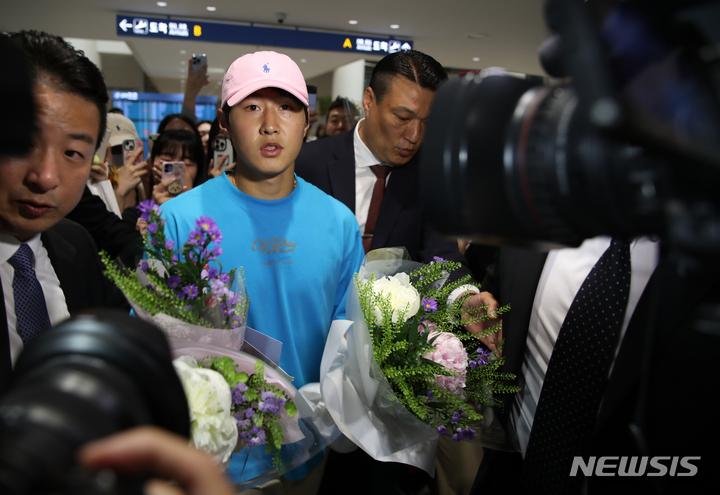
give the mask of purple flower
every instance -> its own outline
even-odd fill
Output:
[[[217,245],[213,247],[212,251],[212,255],[216,257],[217,257],[223,254],[223,251],[221,247]]]
[[[156,223],[150,223],[147,228],[147,230],[149,233],[154,234],[156,233],[158,228],[158,224]]]
[[[423,297],[422,302],[423,307],[426,312],[437,312],[437,302],[433,299],[428,299],[424,298]]]
[[[150,222],[151,218],[150,214],[146,213],[142,212],[144,213],[141,213],[140,218],[141,219],[146,222]]]
[[[237,424],[239,429],[244,430],[246,430],[250,425],[250,421],[248,420],[241,420],[237,418],[237,414],[236,416],[236,418]]]
[[[477,360],[480,365],[486,365],[489,363],[489,359],[492,355],[492,353],[481,348],[478,348],[477,353],[478,351],[478,355]]]
[[[220,273],[219,278],[219,279],[222,283],[226,284],[230,282],[230,278],[228,274],[226,273]]]
[[[444,435],[446,431],[446,427],[441,425],[441,426],[438,427],[437,430],[440,435]]]
[[[455,412],[453,415],[452,420],[452,424],[456,424],[459,422],[460,418],[460,414],[459,412]]]
[[[434,256],[433,259],[436,262],[441,263],[446,261],[448,261],[440,257],[436,256]]]
[[[231,324],[231,328],[236,328],[241,325],[241,321],[239,317],[236,315],[234,315]]]
[[[233,405],[237,405],[245,403],[247,401],[246,397],[238,387],[233,387],[231,390],[231,397],[232,403]]]
[[[174,248],[175,244],[176,243],[172,240],[166,240],[165,243],[165,248],[171,250]]]
[[[146,272],[147,271],[149,267],[149,263],[146,261],[142,261],[140,265],[140,269],[144,272]]]
[[[251,438],[246,442],[248,446],[254,446],[261,445],[265,443],[265,434],[263,430],[261,430],[257,432],[257,436],[253,438]]]
[[[174,289],[178,287],[181,281],[181,280],[180,276],[174,275],[169,277],[167,281],[168,285],[171,289]]]
[[[207,233],[212,236],[214,235],[217,236],[220,232],[215,222],[212,218],[205,216],[200,216],[195,223],[196,227],[203,232]]]
[[[244,393],[248,391],[248,388],[246,383],[240,382],[236,385],[235,389],[236,387],[240,392]]]
[[[211,267],[207,269],[207,274],[208,278],[213,279],[217,277],[218,276],[218,272],[217,268],[213,267]]]
[[[198,294],[198,290],[197,286],[193,284],[188,284],[190,285],[185,286],[184,291],[187,295],[188,299],[194,299]]]
[[[148,214],[155,210],[159,215],[160,211],[159,207],[152,199],[148,199],[140,202],[137,206],[137,209],[143,213],[147,213]]]
[[[477,361],[471,360],[470,359],[469,364],[470,368],[474,369],[478,365]]]
[[[427,395],[428,399],[432,398],[434,396],[434,392],[431,390],[430,389],[427,393]]]
[[[189,232],[187,243],[197,246],[201,246],[204,242],[204,236],[202,232],[194,229]]]
[[[254,416],[254,412],[252,408],[247,408],[245,411],[245,415],[246,419],[250,419]]]

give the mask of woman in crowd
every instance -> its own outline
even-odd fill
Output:
[[[186,130],[166,130],[159,135],[154,144],[148,161],[146,165],[149,179],[148,187],[152,192],[152,199],[160,205],[177,195],[201,184],[207,179],[204,148],[201,139],[196,133]],[[185,166],[185,174],[183,188],[179,193],[174,193],[168,190],[168,186],[173,179],[162,180],[163,162],[183,162]],[[123,218],[136,226],[140,214],[135,207],[124,210]]]

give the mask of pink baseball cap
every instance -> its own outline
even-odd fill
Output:
[[[303,74],[295,62],[286,55],[270,51],[261,51],[245,55],[235,60],[227,71],[223,82],[222,93],[222,107],[227,103],[231,107],[235,105],[251,94],[263,88],[277,88],[285,90],[299,99],[304,105],[309,106],[307,88]]]

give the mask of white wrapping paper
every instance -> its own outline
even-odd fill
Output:
[[[354,284],[350,287],[347,302],[347,318],[353,322],[348,325],[346,346],[341,334],[345,329],[339,326],[331,328],[322,362],[328,361],[327,367],[321,371],[320,385],[322,396],[330,414],[343,434],[376,460],[387,462],[399,462],[418,467],[433,477],[438,437],[438,433],[418,419],[400,403],[373,357],[371,338],[361,310],[356,288]],[[387,259],[365,262],[359,273],[360,280],[369,280],[372,272],[377,278],[402,272],[408,272],[421,265],[415,262],[399,259]]]

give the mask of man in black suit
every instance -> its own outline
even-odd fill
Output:
[[[436,256],[463,263],[463,274],[469,274],[466,261],[459,252],[456,242],[442,238],[426,224],[419,193],[418,174],[418,151],[423,140],[425,124],[436,89],[448,76],[439,63],[431,57],[418,51],[403,51],[386,56],[374,68],[369,87],[365,90],[363,101],[365,116],[352,131],[304,144],[296,163],[296,174],[342,202],[356,214],[364,239],[371,239],[369,249],[402,246],[407,248],[414,261],[430,262]],[[366,224],[376,177],[369,166],[380,164],[390,167],[375,230],[371,235],[366,232]]]
[[[363,96],[364,117],[352,131],[304,144],[295,164],[297,175],[339,200],[354,212],[360,226],[366,251],[386,247],[406,247],[412,260],[427,263],[438,257],[461,263],[462,267],[451,275],[454,279],[471,274],[467,261],[460,252],[456,241],[443,238],[427,224],[419,191],[419,151],[424,135],[425,124],[438,86],[448,78],[445,70],[434,58],[413,50],[394,53],[383,58],[373,70],[370,83]],[[485,302],[475,285],[465,285],[451,295],[453,299],[465,294],[465,308],[481,306]],[[385,185],[376,222],[372,222],[373,200],[377,185],[384,177]],[[456,468],[452,477],[439,474],[442,479],[457,485],[440,491],[450,493],[460,489],[462,477]],[[342,484],[342,489],[348,493],[368,491],[362,483]],[[378,485],[384,485],[387,491],[395,490],[392,483],[376,482],[371,490],[378,494]],[[332,466],[339,456],[332,455],[326,473],[343,470]],[[332,492],[327,475],[322,492]],[[394,478],[401,475],[383,473],[381,476]],[[465,446],[453,441],[453,450]],[[467,489],[472,482],[473,470],[467,480]],[[355,459],[347,463],[356,467],[360,461]],[[377,176],[376,168],[384,169],[381,176]],[[471,454],[479,457],[479,447]],[[459,455],[451,452],[450,457]],[[441,487],[449,484],[441,482]]]
[[[659,255],[659,244],[642,238],[630,242],[631,279],[624,324],[602,376],[606,381],[601,386],[598,403],[593,408],[587,436],[570,456],[581,456],[585,466],[594,457],[596,463],[602,456],[609,456],[599,477],[596,464],[587,477],[578,465],[569,492],[550,482],[540,491],[527,482],[527,460],[541,402],[546,392],[548,366],[568,309],[585,278],[610,242],[609,238],[588,239],[578,248],[545,253],[506,247],[500,248],[495,264],[490,266],[483,286],[502,304],[511,304],[512,310],[502,316],[503,333],[487,340],[488,347],[495,349],[500,337],[505,338],[503,371],[518,375],[521,392],[508,398],[500,414],[512,452],[486,450],[473,489],[472,494],[576,493],[656,493],[656,488],[672,489],[678,493],[704,493],[712,478],[713,490],[717,489],[717,449],[720,433],[714,401],[709,398],[720,388],[720,338],[698,326],[696,309],[703,304],[720,302],[720,270],[716,260],[707,264],[681,263]],[[565,428],[561,426],[560,432],[534,445],[551,453],[556,452]],[[637,456],[634,470],[643,472],[642,476],[626,477],[617,475],[633,462],[628,456]],[[567,481],[573,469],[572,458],[567,458],[561,470]],[[630,424],[639,425],[641,442],[633,433]],[[649,457],[665,456],[653,465]],[[566,373],[565,378],[573,380],[576,373]],[[568,408],[573,399],[564,397]],[[644,467],[641,456],[649,456]]]
[[[88,233],[80,226],[63,218],[79,203],[89,172],[93,156],[105,126],[108,96],[101,72],[94,64],[59,37],[37,32],[22,32],[9,35],[8,39],[21,53],[28,67],[36,108],[34,144],[30,151],[20,156],[1,156],[0,161],[0,279],[4,303],[0,308],[0,387],[5,386],[11,370],[11,365],[25,344],[38,332],[65,319],[71,312],[90,307],[123,306],[122,296],[103,275],[96,248]],[[32,287],[16,285],[18,273],[29,274],[24,282]],[[33,304],[32,311],[27,310],[28,304]]]

